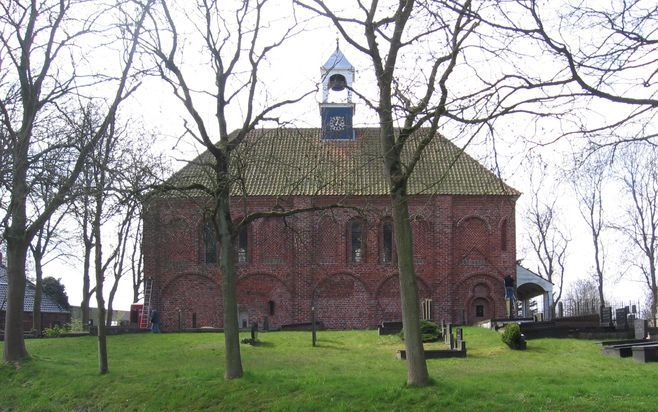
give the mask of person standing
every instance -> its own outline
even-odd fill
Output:
[[[160,325],[159,327],[160,319],[160,315],[158,310],[157,309],[153,309],[151,313],[150,319],[151,325],[151,329],[153,333],[160,333]]]
[[[504,279],[505,292],[506,308],[508,318],[511,319],[514,317],[514,306],[516,302],[515,291],[515,283],[514,279],[511,275],[507,275]]]

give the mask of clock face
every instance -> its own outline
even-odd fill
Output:
[[[335,131],[341,131],[345,130],[346,123],[345,121],[345,117],[343,116],[334,116],[329,118],[329,119],[328,125],[330,130]]]

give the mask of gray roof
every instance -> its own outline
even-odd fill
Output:
[[[353,69],[352,65],[347,59],[343,53],[337,48],[327,61],[322,67],[323,68],[328,70],[335,69]]]
[[[348,141],[333,141],[321,140],[321,129],[272,128],[251,131],[232,159],[232,172],[240,183],[233,186],[233,195],[263,196],[344,195],[376,196],[389,194],[388,182],[384,171],[378,128],[355,128],[356,139]],[[408,183],[408,193],[414,195],[472,195],[519,196],[519,192],[506,184],[497,176],[442,136],[436,135],[427,146]],[[198,183],[213,189],[214,176],[213,169],[214,157],[206,151],[169,178],[168,183],[178,188]],[[408,142],[402,154],[402,163],[407,164],[412,156],[413,150],[427,131],[421,128]],[[177,196],[172,191],[163,196]]]
[[[46,313],[69,313],[69,310],[63,308],[58,304],[49,296],[43,293],[42,297],[41,308],[41,312]],[[6,301],[8,289],[8,284],[6,268],[5,266],[0,265],[0,310],[6,310]],[[24,312],[32,312],[33,310],[35,291],[35,285],[26,280],[26,285],[24,302],[24,306],[23,308]]]

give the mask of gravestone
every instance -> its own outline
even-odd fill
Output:
[[[645,339],[647,335],[647,320],[641,319],[634,320],[635,339]]]
[[[251,324],[251,337],[252,341],[256,341],[257,339],[258,323],[254,321]]]
[[[461,328],[457,328],[456,331],[456,348],[454,349],[465,352],[465,343],[463,339],[463,329]]]
[[[625,308],[616,309],[615,313],[616,321],[616,329],[620,330],[624,330],[628,328],[628,307],[623,307]]]
[[[445,326],[443,333],[444,339],[444,341],[446,344],[450,344],[451,340],[452,339],[453,339],[452,333],[452,329],[453,325],[449,323],[448,322]]]
[[[317,343],[316,326],[315,306],[314,308],[314,305],[311,309],[311,320],[312,340],[312,346],[315,347]]]
[[[610,307],[602,306],[600,309],[600,322],[602,326],[611,326],[612,324],[612,308]]]

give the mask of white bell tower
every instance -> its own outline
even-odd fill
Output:
[[[322,100],[320,107],[322,122],[322,140],[354,140],[353,122],[354,106],[352,102],[352,87],[355,77],[355,69],[340,50],[337,39],[336,49],[326,62],[321,68],[322,94]]]

